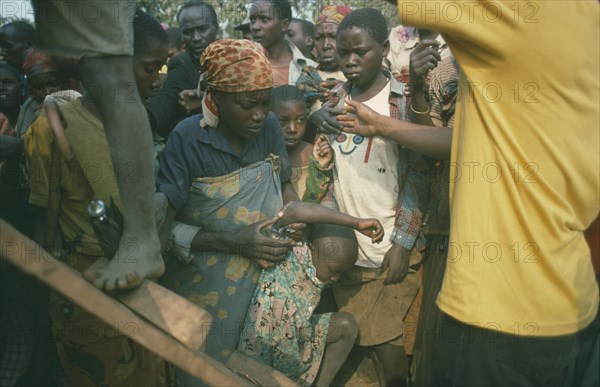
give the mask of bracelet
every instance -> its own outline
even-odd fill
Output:
[[[411,111],[415,113],[416,114],[421,115],[428,114],[430,111],[430,107],[428,106],[426,111],[422,112],[415,110],[411,103],[410,107]]]

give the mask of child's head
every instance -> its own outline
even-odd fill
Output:
[[[133,66],[135,78],[140,95],[143,100],[147,99],[152,96],[157,88],[159,87],[158,78],[159,71],[168,58],[169,42],[167,34],[159,22],[146,13],[138,9],[135,14],[133,26],[134,30],[134,45]]]
[[[251,7],[249,13],[250,26],[253,40],[260,43],[267,50],[280,44],[282,44],[292,18],[291,6],[288,0],[256,0]]]
[[[295,86],[289,85],[282,85],[274,89],[271,109],[277,117],[283,130],[284,135],[288,152],[297,147],[304,136],[306,128],[308,111],[304,94]]]
[[[309,239],[312,245],[312,261],[316,269],[316,277],[323,282],[336,282],[339,278],[340,274],[352,268],[358,257],[358,244],[356,240],[355,232],[351,228],[337,225],[323,224],[314,224],[310,234]]]
[[[313,40],[315,25],[310,21],[303,19],[292,19],[289,24],[289,27],[285,37],[291,42],[302,52],[304,56],[310,58],[311,56],[311,51],[313,47]]]
[[[171,27],[166,30],[168,38],[169,43],[169,47],[168,56],[170,58],[178,54],[183,50],[184,46],[181,36],[181,29],[177,27]]]
[[[337,31],[337,46],[336,55],[340,68],[348,80],[355,86],[364,87],[369,85],[380,75],[382,68],[382,62],[389,50],[389,43],[387,39],[387,25],[385,17],[378,10],[370,8],[363,8],[352,12],[342,20]]]
[[[23,72],[27,78],[29,87],[28,91],[30,96],[38,103],[42,103],[47,95],[67,88],[67,82],[65,78],[60,72],[54,58],[47,54],[31,48],[26,51],[23,68]]]

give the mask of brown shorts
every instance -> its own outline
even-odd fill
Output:
[[[133,56],[133,21],[135,10],[135,0],[33,0],[37,35],[37,47],[54,55],[78,58],[104,56]]]
[[[404,320],[417,294],[420,284],[420,271],[409,270],[409,273],[401,283],[392,285],[383,285],[387,275],[387,270],[365,268],[355,266],[350,270],[344,273],[338,282],[333,285],[334,294],[339,311],[350,313],[357,321],[359,328],[359,339],[358,344],[362,346],[369,346],[387,343],[403,346],[403,336]]]

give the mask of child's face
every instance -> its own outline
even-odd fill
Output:
[[[389,45],[387,41],[382,45],[378,42],[365,30],[354,27],[345,29],[338,34],[336,55],[340,68],[346,77],[353,85],[361,87],[368,86],[378,77],[381,72],[383,58],[386,56],[389,49]]]
[[[313,263],[315,267],[316,271],[316,275],[319,280],[325,283],[334,283],[338,281],[341,274],[346,271],[350,270],[355,264],[349,260],[345,260],[341,258],[336,259],[327,260],[317,259],[313,259]]]
[[[142,100],[146,100],[152,96],[158,88],[159,71],[167,60],[169,48],[167,43],[156,43],[150,45],[146,51],[144,52],[136,54],[133,58],[133,68],[139,93]]]
[[[48,95],[61,90],[65,87],[64,82],[58,72],[48,72],[35,75],[29,78],[29,93],[32,98],[39,103],[42,103],[47,95]]]
[[[284,38],[285,34],[288,29],[289,23],[288,19],[280,20],[272,2],[259,0],[259,1],[254,2],[249,11],[250,27],[253,40],[259,43],[266,49],[268,49],[272,47]]]
[[[283,131],[286,143],[286,148],[290,150],[296,147],[300,142],[304,136],[307,122],[307,111],[305,101],[287,101],[285,102],[279,102],[274,111],[279,121]]]

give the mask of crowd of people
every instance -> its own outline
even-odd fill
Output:
[[[236,39],[218,39],[220,20],[211,3],[188,0],[177,9],[177,26],[167,27],[129,1],[94,3],[102,16],[96,24],[73,16],[72,1],[33,1],[37,23],[13,22],[0,26],[0,159],[0,216],[107,292],[133,288],[149,278],[208,311],[213,319],[203,352],[224,364],[235,351],[275,368],[300,385],[330,386],[355,345],[371,353],[381,386],[491,385],[599,385],[596,365],[599,358],[598,284],[585,234],[600,212],[598,2],[532,2],[536,15],[514,12],[522,3],[481,2],[483,13],[464,2],[441,0],[435,4],[460,11],[458,20],[443,12],[432,18],[425,2],[396,1],[403,25],[391,26],[378,9],[325,4],[315,21],[294,19],[289,0],[253,0]],[[1,270],[1,314],[0,385],[128,386],[204,386],[203,382],[164,361],[107,323],[3,263]],[[97,198],[124,216],[124,229],[114,257],[105,250],[89,220],[88,203]],[[565,57],[560,53],[574,40],[583,48]],[[489,9],[500,10],[491,23]],[[132,17],[111,17],[118,10]],[[562,39],[553,35],[560,25]],[[577,16],[565,21],[567,11]]]

